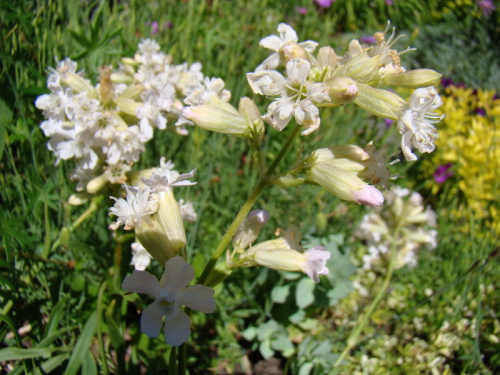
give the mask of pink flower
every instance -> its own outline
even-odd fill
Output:
[[[329,8],[334,1],[335,3],[335,0],[313,0],[322,8]]]

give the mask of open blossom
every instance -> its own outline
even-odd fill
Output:
[[[171,190],[175,186],[191,186],[196,184],[196,182],[187,181],[194,176],[198,170],[194,169],[187,173],[181,174],[177,171],[172,169],[174,165],[169,161],[169,164],[165,164],[163,157],[160,162],[161,166],[153,171],[150,177],[141,179],[143,183],[148,186],[154,191],[158,193],[164,191]]]
[[[165,263],[165,271],[160,280],[146,271],[133,271],[132,275],[126,277],[122,284],[122,289],[133,292],[149,294],[156,300],[141,313],[141,331],[149,336],[154,338],[158,336],[164,319],[164,336],[167,343],[173,346],[179,346],[186,342],[190,335],[190,320],[187,314],[180,307],[185,306],[193,310],[209,313],[213,312],[216,308],[213,289],[202,285],[188,285],[195,275],[193,267],[185,262],[180,256],[175,256]]]
[[[280,63],[280,58],[279,53],[282,48],[288,45],[296,45],[298,41],[298,37],[294,29],[285,23],[280,23],[277,30],[280,34],[280,36],[272,35],[264,38],[260,41],[259,45],[276,52],[272,54],[267,58],[256,68],[256,72],[268,69],[274,69],[278,67]],[[318,45],[316,41],[306,41],[297,44],[307,52],[312,53]]]
[[[442,102],[434,87],[416,89],[412,94],[408,103],[403,108],[403,114],[399,119],[397,125],[399,132],[403,135],[401,143],[401,147],[406,160],[411,161],[417,160],[416,155],[412,153],[412,146],[422,152],[428,153],[433,151],[435,147],[434,142],[438,137],[437,131],[433,124],[441,120],[444,116],[434,112],[437,108],[441,106]]]
[[[264,120],[269,123],[277,130],[283,130],[290,121],[293,116],[298,124],[304,125],[307,129],[302,132],[303,135],[309,134],[319,128],[320,122],[319,110],[315,104],[330,101],[328,94],[328,88],[320,83],[314,83],[307,80],[311,69],[311,65],[307,60],[301,59],[291,59],[286,66],[286,78],[278,72],[273,70],[258,71],[254,73],[248,73],[247,77],[249,84],[254,92],[261,95],[273,96],[277,97],[275,101],[269,105],[267,114],[263,116]]]
[[[158,195],[151,192],[150,187],[139,187],[135,193],[125,185],[125,188],[127,192],[126,200],[122,198],[109,197],[116,202],[114,206],[109,209],[109,214],[117,216],[119,218],[109,226],[109,229],[115,230],[122,225],[124,225],[124,229],[131,230],[143,222],[150,223],[150,216],[158,210]]]
[[[134,266],[135,270],[144,271],[150,263],[152,258],[145,248],[139,242],[135,242],[131,244],[132,254],[132,258],[130,264]]]

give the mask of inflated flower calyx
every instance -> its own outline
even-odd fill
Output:
[[[400,73],[392,74],[388,74],[384,76],[383,80],[384,84],[400,87],[416,89],[417,88],[436,85],[441,81],[442,74],[430,69],[416,69]]]

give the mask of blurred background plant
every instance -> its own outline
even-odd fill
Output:
[[[242,269],[218,290],[218,312],[210,316],[193,316],[194,325],[205,329],[193,332],[188,363],[191,373],[223,372],[262,373],[276,365],[274,373],[496,373],[500,372],[498,302],[499,273],[498,186],[498,100],[492,90],[498,90],[499,16],[495,2],[479,1],[363,0],[322,2],[242,1],[213,1],[118,2],[92,1],[73,4],[60,0],[11,2],[0,0],[1,31],[0,110],[0,191],[3,209],[0,213],[1,254],[0,265],[0,360],[2,371],[16,373],[152,373],[165,371],[171,349],[161,340],[149,339],[138,330],[136,309],[123,298],[122,290],[113,289],[113,242],[106,227],[111,223],[104,208],[83,223],[74,223],[87,207],[70,207],[67,202],[75,187],[68,177],[72,164],[56,166],[39,126],[43,115],[34,106],[36,97],[46,92],[47,67],[56,65],[56,58],[73,57],[93,81],[99,79],[98,67],[132,56],[141,38],[154,37],[164,52],[171,54],[175,63],[201,61],[205,76],[223,77],[234,98],[251,94],[244,73],[254,70],[267,54],[257,47],[260,38],[273,33],[278,22],[288,22],[300,36],[333,46],[339,54],[353,34],[370,36],[384,28],[388,19],[409,36],[404,42],[419,49],[403,56],[408,67],[428,67],[442,72],[456,84],[441,88],[446,116],[439,129],[440,135],[436,152],[413,164],[401,163],[392,167],[407,178],[406,187],[421,194],[425,203],[431,205],[437,215],[438,245],[434,252],[421,254],[417,268],[395,271],[391,287],[367,326],[363,338],[338,369],[330,369],[364,308],[372,301],[383,280],[371,271],[355,273],[364,245],[352,235],[366,210],[346,205],[317,189],[297,187],[294,196],[279,188],[271,189],[265,202],[257,202],[281,221],[267,227],[294,226],[309,234],[308,241],[322,244],[332,252],[331,272],[335,280],[325,280],[315,287],[304,278],[289,280],[290,276],[265,269]],[[256,181],[247,146],[225,136],[194,129],[186,139],[168,133],[156,135],[137,167],[156,165],[161,155],[175,160],[177,170],[199,169],[197,188],[184,191],[177,197],[193,201],[200,220],[188,227],[188,247],[197,273],[237,208]],[[393,144],[387,154],[398,155],[399,140],[387,125],[351,107],[325,110],[321,121],[350,124],[344,128],[326,127],[310,141],[315,148],[355,141],[360,145],[382,137]],[[122,274],[130,272],[130,238],[123,241]],[[52,249],[61,228],[79,224],[58,249]],[[279,143],[272,141],[265,145],[269,155],[275,154]],[[132,295],[136,307],[148,305]],[[271,229],[264,229],[262,236],[272,237]],[[289,165],[296,160],[289,154]],[[111,202],[94,202],[106,206]]]

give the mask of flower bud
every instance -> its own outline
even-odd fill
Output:
[[[262,118],[258,108],[253,100],[247,97],[241,97],[239,104],[239,113],[244,117],[247,122],[248,128],[253,129],[259,134],[264,133],[264,122]]]
[[[254,210],[249,213],[246,219],[238,229],[233,239],[233,243],[234,247],[242,250],[245,249],[253,243],[257,238],[261,230],[265,224],[269,221],[270,217],[269,213],[264,210]]]
[[[292,41],[285,44],[280,48],[278,52],[280,59],[281,63],[286,66],[286,65],[290,60],[299,58],[304,59],[310,62],[310,59],[308,53],[305,48],[301,46],[295,42]]]
[[[221,133],[237,135],[248,135],[249,131],[247,120],[230,104],[214,97],[209,104],[188,107],[184,109],[182,113],[184,117],[193,122],[197,125],[207,130]]]
[[[186,246],[186,236],[181,213],[179,205],[174,196],[172,189],[168,189],[159,193],[159,206],[157,214],[158,220],[164,230],[166,245],[169,249],[169,254],[180,254],[181,249]],[[141,243],[147,248],[144,244],[141,239]]]
[[[152,257],[161,264],[165,264],[165,262],[174,256],[177,255],[170,243],[166,233],[163,227],[160,223],[158,213],[151,215],[150,222],[143,222],[134,228],[136,237]]]
[[[92,179],[87,183],[86,188],[87,192],[91,194],[95,194],[101,190],[106,184],[108,181],[107,175],[103,173],[103,174]]]
[[[395,86],[407,88],[417,88],[437,85],[441,81],[442,74],[430,69],[416,69],[400,73],[392,74],[388,74],[384,76],[383,81],[385,84]]]
[[[358,93],[358,89],[354,80],[348,77],[341,77],[337,76],[332,78],[325,81],[324,83],[328,88],[328,94],[330,98],[330,102],[324,104],[327,106],[337,106],[348,103],[354,100]]]
[[[310,250],[303,253],[286,247],[286,241],[281,241],[271,240],[255,246],[244,254],[244,259],[248,260],[247,266],[253,266],[258,265],[278,270],[292,272],[305,272],[315,283],[319,283],[319,275],[328,275],[329,271],[326,266],[326,262],[330,257],[330,252],[321,246],[317,246]]]
[[[395,120],[398,120],[401,115],[403,105],[406,103],[401,97],[394,93],[387,90],[375,88],[365,84],[357,82],[358,94],[353,102],[367,111],[377,116],[383,117]]]
[[[353,173],[341,167],[342,163],[353,164],[346,159],[340,161],[342,162],[337,163],[332,151],[329,149],[318,149],[311,155],[307,174],[308,180],[321,186],[331,193],[342,199],[362,204],[366,204],[372,206],[377,206],[383,204],[383,196],[376,188],[366,183]]]
[[[61,76],[61,80],[64,84],[72,89],[74,93],[87,92],[90,99],[95,99],[98,97],[95,89],[90,83],[87,79],[85,79],[79,75],[74,73],[67,72],[65,75]]]
[[[333,48],[332,48],[328,46],[320,48],[317,57],[318,63],[323,69],[327,68],[331,71],[334,71],[336,67],[338,57],[337,56]]]
[[[376,77],[378,72],[381,67],[381,60],[378,55],[371,58],[365,50],[350,59],[346,63],[335,75],[342,76],[346,76],[350,77],[358,82],[368,83]]]

